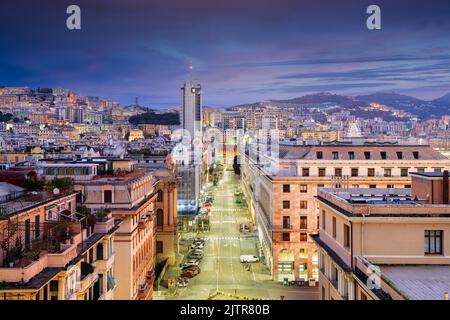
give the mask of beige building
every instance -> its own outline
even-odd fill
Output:
[[[450,213],[448,178],[448,170],[443,173],[412,173],[412,188],[378,189],[357,188],[343,189],[322,188],[318,193],[317,201],[321,216],[319,235],[310,235],[319,249],[319,283],[321,300],[443,300],[450,289]]]
[[[112,216],[123,221],[115,237],[116,259],[121,262],[116,266],[117,284],[116,299],[131,300],[152,300],[153,291],[155,250],[155,238],[154,207],[157,196],[152,175],[142,170],[132,170],[128,172],[115,173],[105,176],[98,176],[94,179],[83,181],[76,181],[75,188],[81,192],[83,204],[95,212],[105,208],[111,210]]]
[[[320,187],[351,188],[411,188],[410,172],[439,172],[450,167],[450,161],[439,153],[427,146],[366,143],[361,144],[331,143],[316,146],[298,145],[279,145],[278,156],[266,156],[260,152],[258,162],[252,150],[246,157],[242,167],[242,185],[247,198],[252,216],[257,227],[261,244],[261,254],[265,257],[266,263],[277,281],[318,279],[318,261],[317,248],[308,235],[318,233],[320,217],[315,198]]]
[[[9,194],[6,201],[2,198],[0,208],[0,300],[114,300],[116,288],[114,242],[115,233],[121,222],[110,215],[99,221],[92,215],[81,215],[75,211],[76,192],[56,196],[46,194],[28,193],[10,185],[8,189],[2,184],[2,195],[8,190]]]

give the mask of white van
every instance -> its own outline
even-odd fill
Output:
[[[259,258],[257,256],[253,255],[241,255],[240,258],[240,262],[243,263],[247,263],[258,262],[259,260]]]

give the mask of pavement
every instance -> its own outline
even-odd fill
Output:
[[[154,294],[154,299],[171,299],[194,300],[219,299],[281,299],[308,300],[318,299],[318,287],[284,287],[279,283],[273,281],[269,270],[260,262],[251,264],[250,270],[245,270],[239,259],[241,254],[248,254],[257,255],[257,237],[255,233],[240,233],[239,227],[241,223],[247,223],[251,221],[248,209],[244,206],[235,203],[234,193],[239,183],[239,177],[235,176],[234,171],[225,171],[222,179],[213,192],[214,200],[210,216],[210,232],[198,234],[199,237],[206,237],[207,239],[204,249],[204,257],[200,263],[201,273],[195,277],[190,279],[187,287],[167,289],[163,288]],[[187,253],[190,242],[196,235],[191,233],[182,235],[182,244],[180,248],[180,253]],[[163,279],[176,278],[179,274],[181,269],[177,266],[170,266],[166,272]]]

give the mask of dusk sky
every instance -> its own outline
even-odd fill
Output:
[[[158,108],[179,106],[180,86],[189,76],[188,67],[191,62],[194,68],[193,76],[201,80],[204,90],[203,101],[206,106],[227,106],[270,99],[285,99],[323,91],[349,95],[365,94],[380,91],[394,91],[425,99],[434,99],[450,92],[450,0],[417,1],[413,0],[327,0],[121,0],[70,0],[6,0],[0,5],[0,86],[64,87],[83,95],[95,95],[129,105],[138,97],[142,105]],[[82,12],[82,31],[69,31],[66,27],[66,7],[71,4],[80,5]],[[382,10],[382,30],[369,31],[366,27],[366,7],[371,4],[378,4]]]

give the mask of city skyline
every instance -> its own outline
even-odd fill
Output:
[[[147,2],[135,0],[130,3],[89,4],[85,1],[77,1],[82,11],[82,31],[68,31],[65,27],[67,1],[30,3],[24,1],[3,5],[8,16],[1,15],[0,73],[2,77],[0,86],[66,87],[82,95],[93,95],[115,100],[126,105],[132,104],[136,96],[143,105],[155,108],[179,107],[179,89],[183,81],[189,77],[189,65],[193,64],[193,76],[202,80],[205,89],[204,105],[222,107],[270,99],[287,99],[311,93],[327,91],[339,94],[350,95],[392,91],[428,100],[440,97],[450,92],[450,42],[448,38],[450,5],[446,2],[398,1],[394,4],[383,0],[376,3],[382,8],[382,30],[370,31],[365,27],[367,1],[350,1],[339,5],[326,1],[319,1],[314,4],[295,1],[284,1],[283,6],[274,6],[270,0],[254,2],[195,1],[189,4],[175,0],[163,3],[158,1]]]

